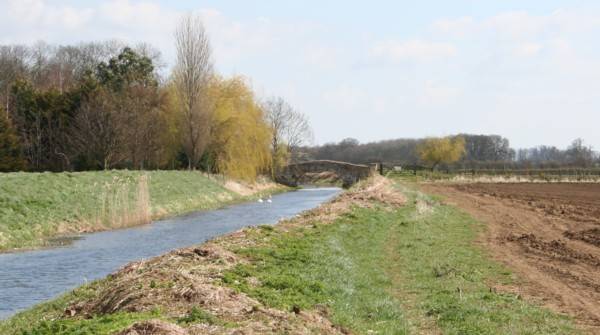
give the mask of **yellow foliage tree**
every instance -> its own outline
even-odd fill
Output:
[[[449,136],[448,137],[438,138],[429,138],[424,140],[418,147],[419,157],[425,162],[431,164],[432,170],[442,163],[449,164],[457,161],[462,157],[465,152],[465,139],[460,136],[453,137]]]
[[[184,120],[182,111],[180,107],[181,103],[180,98],[176,91],[176,88],[173,82],[169,82],[165,86],[161,88],[162,104],[160,112],[160,117],[165,125],[164,131],[160,134],[162,146],[159,152],[156,154],[160,156],[159,166],[167,167],[174,169],[178,167],[176,164],[177,155],[182,146],[180,130],[184,127]]]
[[[209,86],[209,95],[214,105],[214,113],[212,118],[210,151],[214,158],[216,170],[228,176],[248,181],[254,181],[259,174],[267,170],[271,163],[270,145],[271,131],[264,119],[263,111],[257,102],[253,92],[244,79],[240,77],[236,77],[229,79],[224,79],[220,77],[214,77]]]

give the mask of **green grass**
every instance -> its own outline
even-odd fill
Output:
[[[404,334],[406,328],[399,301],[388,293],[391,282],[385,271],[386,256],[385,245],[389,228],[389,213],[357,209],[353,213],[338,220],[336,224],[328,226],[322,225],[307,229],[301,234],[284,234],[277,231],[262,231],[271,238],[266,246],[237,251],[253,260],[250,265],[241,265],[228,272],[223,279],[224,283],[247,293],[269,306],[286,310],[301,309],[311,309],[318,304],[327,305],[333,312],[333,321],[347,328],[363,333],[372,330],[380,334]],[[261,285],[253,287],[248,280],[249,277],[259,278]]]
[[[484,227],[469,216],[453,207],[440,204],[432,198],[416,193],[413,197],[413,204],[399,211],[394,227],[389,236],[390,252],[390,263],[389,272],[398,278],[396,292],[414,297],[416,302],[406,307],[417,309],[418,313],[434,321],[444,334],[568,334],[577,333],[569,319],[524,301],[517,295],[498,292],[491,288],[494,284],[503,284],[514,283],[517,279],[505,268],[489,259],[485,253],[473,243],[476,236]],[[415,200],[424,203],[429,210],[421,214],[415,214],[416,209]]]
[[[164,321],[178,324],[184,327],[190,325],[201,323],[226,327],[233,327],[237,324],[224,322],[213,315],[195,306],[186,316],[176,319],[165,317],[161,310],[155,310],[151,312],[140,313],[130,312],[120,312],[112,314],[100,315],[89,318],[74,318],[70,319],[62,318],[56,313],[61,310],[56,304],[52,305],[43,305],[42,309],[33,313],[27,313],[18,316],[12,319],[13,321],[18,320],[18,322],[12,322],[10,321],[5,324],[0,323],[0,334],[7,335],[109,335],[120,331],[130,326],[136,322],[159,319]],[[42,313],[46,320],[42,320],[40,313]],[[48,319],[48,315],[54,315],[56,316]],[[31,320],[32,316],[39,318]]]
[[[331,225],[320,225],[293,233],[262,231],[268,239],[267,245],[236,251],[252,260],[249,264],[241,265],[228,272],[223,280],[224,284],[244,292],[270,306],[288,310],[313,308],[317,305],[325,305],[330,309],[332,322],[361,334],[411,334],[434,328],[445,334],[567,334],[576,333],[570,320],[527,302],[512,294],[497,293],[489,287],[495,283],[508,283],[515,280],[508,270],[490,260],[473,242],[481,225],[455,208],[445,206],[426,196],[406,190],[411,199],[408,205],[396,211],[357,208]],[[258,278],[260,285],[255,285],[251,277]]]
[[[110,285],[110,276],[79,287],[55,299],[39,304],[34,307],[19,313],[8,319],[0,322],[0,335],[80,335],[113,334],[128,327],[136,322],[153,319],[159,319],[185,326],[189,324],[204,323],[228,327],[233,325],[223,321],[198,307],[193,307],[188,314],[179,318],[170,318],[165,315],[165,310],[155,309],[150,312],[139,313],[127,312],[120,312],[112,314],[95,315],[90,318],[79,316],[72,318],[65,317],[65,309],[79,302],[84,302],[97,297],[100,287]]]
[[[80,287],[55,299],[40,304],[25,311],[19,313],[9,319],[0,322],[0,334],[5,335],[43,335],[58,334],[62,335],[97,334],[112,334],[114,330],[124,328],[137,321],[154,318],[159,318],[159,312],[141,314],[123,313],[112,315],[100,316],[89,319],[76,319],[66,320],[62,318],[65,316],[65,309],[73,303],[79,301],[84,301],[96,295],[96,287],[109,279],[106,278]]]
[[[118,228],[136,222],[126,214],[141,210],[149,204],[139,195],[147,189],[150,205],[148,210],[153,218],[184,213],[194,210],[215,208],[231,202],[244,200],[243,197],[227,190],[217,181],[197,172],[179,171],[100,171],[96,172],[64,173],[0,173],[0,251],[15,248],[28,248],[46,245],[47,239],[61,233]],[[143,174],[147,179],[145,190],[140,185],[140,179]]]
[[[17,335],[109,335],[119,331],[128,327],[134,323],[140,321],[159,318],[159,313],[116,313],[114,314],[96,317],[89,319],[76,319],[44,321],[40,323],[31,329],[22,331]]]

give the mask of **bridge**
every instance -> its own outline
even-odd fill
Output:
[[[299,163],[291,164],[275,175],[275,180],[280,183],[285,185],[294,187],[304,184],[322,184],[333,185],[340,184],[346,188],[351,186],[360,180],[369,177],[378,171],[379,164],[364,165],[328,160],[315,160]]]

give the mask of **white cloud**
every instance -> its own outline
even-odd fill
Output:
[[[99,18],[105,20],[112,25],[131,28],[136,27],[139,29],[163,29],[166,27],[172,27],[179,13],[175,11],[163,8],[157,3],[142,1],[133,2],[126,0],[113,0],[100,5]]]
[[[0,37],[0,43],[5,44],[21,43],[32,44],[39,40],[60,44],[77,43],[83,41],[117,39],[127,43],[148,42],[163,52],[168,64],[172,64],[175,57],[173,35],[178,19],[185,13],[151,0],[114,0],[103,2],[94,7],[61,5],[49,0],[9,0],[5,2],[0,1],[0,29],[3,33]],[[277,22],[265,17],[243,22],[237,21],[212,8],[199,8],[195,10],[203,19],[212,43],[216,60],[228,64],[236,63],[248,58],[260,55],[271,55],[287,45],[292,48],[292,44],[319,29],[318,25],[305,22]],[[325,61],[328,56],[325,49],[315,50],[306,56],[306,62]]]
[[[10,30],[10,25],[20,27],[24,24],[29,28],[44,30],[56,26],[60,28],[71,30],[81,27],[91,19],[94,11],[90,8],[77,8],[69,6],[54,6],[48,5],[46,1],[40,0],[10,0],[0,5],[0,25],[5,26]]]
[[[406,41],[389,40],[378,42],[371,48],[370,53],[373,58],[394,62],[411,61],[429,61],[449,58],[457,55],[457,48],[450,43],[425,41],[427,40],[414,39]]]
[[[530,16],[527,12],[517,11],[505,12],[489,18],[479,23],[479,29],[490,31],[501,36],[500,37],[515,39],[534,38],[538,36],[547,29],[550,25],[554,23],[553,16]]]
[[[458,37],[463,37],[472,31],[475,22],[473,18],[469,16],[465,16],[455,19],[442,19],[434,22],[431,26],[434,33],[439,33],[451,35]]]
[[[437,20],[431,24],[431,29],[434,33],[454,37],[467,38],[482,34],[487,34],[496,38],[510,38],[516,40],[532,39],[571,33],[579,33],[589,31],[600,27],[600,16],[596,13],[590,13],[572,10],[560,9],[545,15],[532,15],[525,11],[510,11],[499,13],[495,15],[477,20],[469,16],[450,19],[448,18]]]
[[[346,60],[341,50],[335,47],[317,44],[318,45],[308,45],[303,51],[301,57],[305,64],[319,68],[324,69],[332,69],[338,67],[343,64]]]
[[[529,57],[537,55],[542,49],[543,45],[539,43],[524,43],[519,45],[514,49],[514,53],[516,56]]]

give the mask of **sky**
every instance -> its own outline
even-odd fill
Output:
[[[596,149],[600,149],[600,1],[514,0],[446,0],[394,1],[310,0],[296,1],[274,0],[220,0],[192,1],[136,0],[83,1],[65,0],[0,0],[0,44],[32,44],[40,40],[55,44],[71,44],[93,40],[117,39],[127,43],[148,42],[161,51],[167,70],[176,61],[173,34],[179,17],[191,11],[201,16],[211,39],[216,69],[225,76],[242,75],[247,77],[260,98],[280,96],[309,117],[315,133],[315,145],[351,137],[365,143],[384,139],[449,135],[458,133],[497,134],[507,137],[513,147],[521,148],[545,144],[563,148],[579,136]]]

